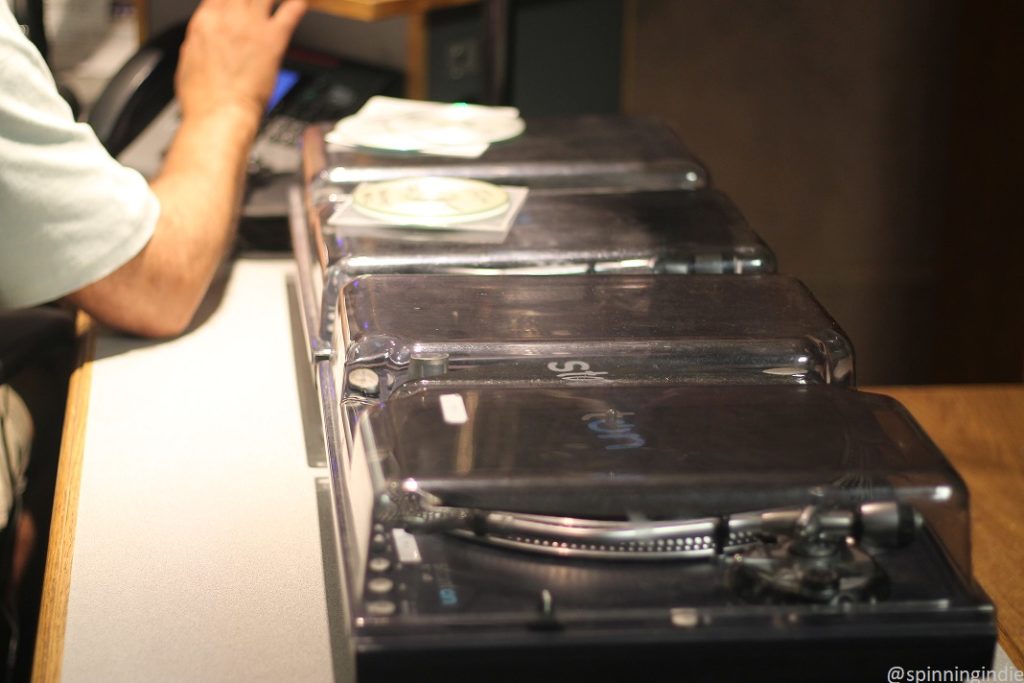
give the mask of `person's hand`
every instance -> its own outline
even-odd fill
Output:
[[[272,91],[284,52],[297,24],[306,10],[304,0],[286,0],[271,14],[273,0],[202,0],[189,23],[182,47],[176,77],[177,94],[184,117],[199,116],[226,108],[240,110],[257,125]]]

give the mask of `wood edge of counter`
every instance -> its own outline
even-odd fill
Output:
[[[80,485],[88,405],[95,345],[95,334],[91,319],[80,311],[76,321],[76,355],[74,368],[69,381],[67,404],[63,429],[44,579],[35,652],[33,658],[32,683],[55,683],[60,680],[62,665]]]
[[[1013,636],[1003,624],[998,624],[998,641],[1014,666],[1019,670],[1024,671],[1024,652],[1015,640]]]

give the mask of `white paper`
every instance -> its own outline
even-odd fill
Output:
[[[325,136],[326,142],[331,145],[354,148],[370,148],[433,155],[476,159],[486,151],[491,143],[517,136],[526,128],[515,107],[496,107],[459,103],[446,103],[419,101],[381,96],[376,96],[369,99],[358,113],[340,120]]]

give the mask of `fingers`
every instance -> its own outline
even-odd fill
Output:
[[[271,20],[278,26],[280,30],[284,31],[290,36],[294,31],[297,25],[308,8],[305,0],[286,0],[277,8]]]
[[[275,0],[242,0],[242,1],[252,5],[252,8],[258,12],[262,16],[270,16]]]

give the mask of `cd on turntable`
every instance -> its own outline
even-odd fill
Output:
[[[474,179],[424,176],[420,177],[360,184],[352,194],[353,207],[361,214],[391,225],[429,226],[442,228],[493,217],[507,211],[510,204],[509,194],[499,186]]]
[[[373,273],[545,274],[643,272],[741,274],[775,271],[775,256],[724,194],[711,190],[672,190],[581,195],[538,195],[531,192],[501,242],[483,239],[464,229],[451,232],[394,227],[354,229],[330,223],[339,206],[346,206],[351,198],[315,205],[310,212],[311,224],[301,210],[292,210],[293,231],[298,239],[308,240],[319,254],[321,272],[334,269],[342,280]]]

